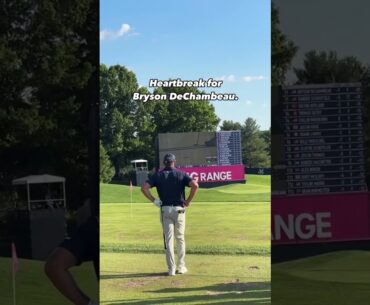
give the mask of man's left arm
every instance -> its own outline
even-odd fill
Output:
[[[191,202],[196,194],[198,190],[199,186],[197,182],[195,180],[191,180],[188,186],[190,187],[190,192],[188,198],[184,201],[184,205],[185,207],[189,207]]]

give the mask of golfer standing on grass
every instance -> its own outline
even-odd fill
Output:
[[[174,154],[166,154],[164,158],[164,169],[154,174],[142,187],[143,195],[160,208],[161,216],[161,220],[164,236],[164,240],[166,252],[166,258],[168,269],[168,275],[173,276],[176,272],[180,274],[186,273],[187,269],[185,263],[185,209],[188,208],[199,187],[196,181],[191,178],[188,174],[178,170],[175,167],[176,160]],[[177,242],[178,262],[178,266],[177,271],[174,254],[174,236]],[[156,187],[160,199],[156,199],[150,192],[150,187]],[[189,196],[185,200],[185,186],[191,188]]]

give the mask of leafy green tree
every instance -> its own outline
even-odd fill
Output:
[[[243,162],[246,166],[251,168],[256,167],[270,167],[271,165],[270,157],[268,154],[268,147],[266,142],[261,136],[260,127],[257,123],[255,119],[251,118],[247,118],[243,124],[242,133],[242,142]]]
[[[268,130],[266,130],[260,131],[260,135],[262,139],[263,139],[266,144],[267,148],[266,150],[269,156],[271,157],[271,128]]]
[[[179,100],[166,100],[157,102],[157,107],[154,109],[153,116],[156,128],[156,132],[176,132],[215,131],[220,120],[215,113],[215,107],[208,101],[199,101],[191,100],[187,101]],[[168,94],[172,92],[179,94],[189,93],[200,94],[201,91],[193,87],[183,87],[179,88],[159,88],[154,91],[154,93],[163,94]]]
[[[119,174],[119,169],[129,162],[128,154],[135,150],[135,125],[137,105],[132,98],[133,94],[138,90],[138,85],[135,74],[124,67],[117,65],[109,67],[101,64],[100,69],[100,135],[103,145],[114,165],[116,174]]]
[[[88,182],[88,120],[92,102],[91,96],[96,70],[96,54],[92,48],[96,41],[95,31],[97,24],[96,0],[74,0],[65,2],[54,0],[22,1],[6,1],[0,5],[0,12],[2,19],[0,26],[0,120],[2,124],[0,131],[0,157],[3,165],[0,172],[0,183],[8,186],[13,178],[32,173],[49,173],[67,176],[67,201],[70,207],[77,207],[89,195],[87,186]]]
[[[156,157],[155,149],[156,127],[153,113],[156,107],[158,107],[158,103],[147,102],[137,101],[137,108],[135,125],[136,135],[136,141],[135,143],[136,149],[129,154],[131,159],[147,159],[150,165],[155,164],[155,155]],[[149,93],[148,88],[142,87],[137,91],[141,94]]]
[[[303,62],[303,68],[295,68],[294,70],[298,80],[296,84],[312,84],[335,83],[358,82],[362,82],[366,89],[369,84],[369,79],[370,71],[369,67],[362,64],[356,57],[348,56],[339,59],[335,51],[323,51],[319,52],[313,50],[306,53]]]
[[[242,130],[242,126],[239,122],[235,122],[231,120],[224,120],[221,126],[220,125],[220,130],[224,131],[241,130]]]
[[[265,131],[261,131],[260,128],[255,119],[251,118],[247,118],[243,124],[243,125],[238,122],[235,122],[231,120],[224,120],[220,128],[220,129],[225,131],[236,130],[241,130],[242,152],[243,163],[248,167],[270,167],[271,162],[270,160],[271,156],[270,151],[271,143],[270,130]]]
[[[103,183],[109,183],[114,175],[115,174],[114,167],[113,167],[108,155],[102,144],[101,143],[99,144],[100,150],[100,181]]]
[[[291,65],[291,62],[296,53],[298,49],[293,42],[286,37],[279,28],[279,12],[273,3],[272,5],[271,36],[271,48],[272,56],[271,60],[272,74],[272,85],[275,86],[282,85],[285,79],[285,75]]]

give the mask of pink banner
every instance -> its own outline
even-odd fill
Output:
[[[245,181],[244,170],[244,165],[232,165],[230,166],[219,166],[197,167],[187,167],[179,168],[179,170],[186,172],[194,179],[200,183],[218,182],[239,181]]]
[[[289,244],[354,240],[361,240],[370,239],[370,224],[369,193],[359,193],[355,194],[328,195],[306,196],[272,196],[272,244]]]

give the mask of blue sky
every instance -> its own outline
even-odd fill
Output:
[[[230,120],[242,122],[248,117],[254,117],[263,130],[270,127],[270,1],[262,0],[159,0],[155,1],[145,0],[104,0],[100,2],[101,8],[100,23],[101,37],[100,42],[101,48],[100,62],[109,65],[120,64],[135,72],[140,86],[147,86],[150,78],[165,80],[172,78],[181,78],[189,80],[216,78],[225,80],[223,86],[215,91],[236,93],[239,97],[239,102],[215,101],[216,114],[223,120]],[[214,89],[206,88],[209,92]]]

